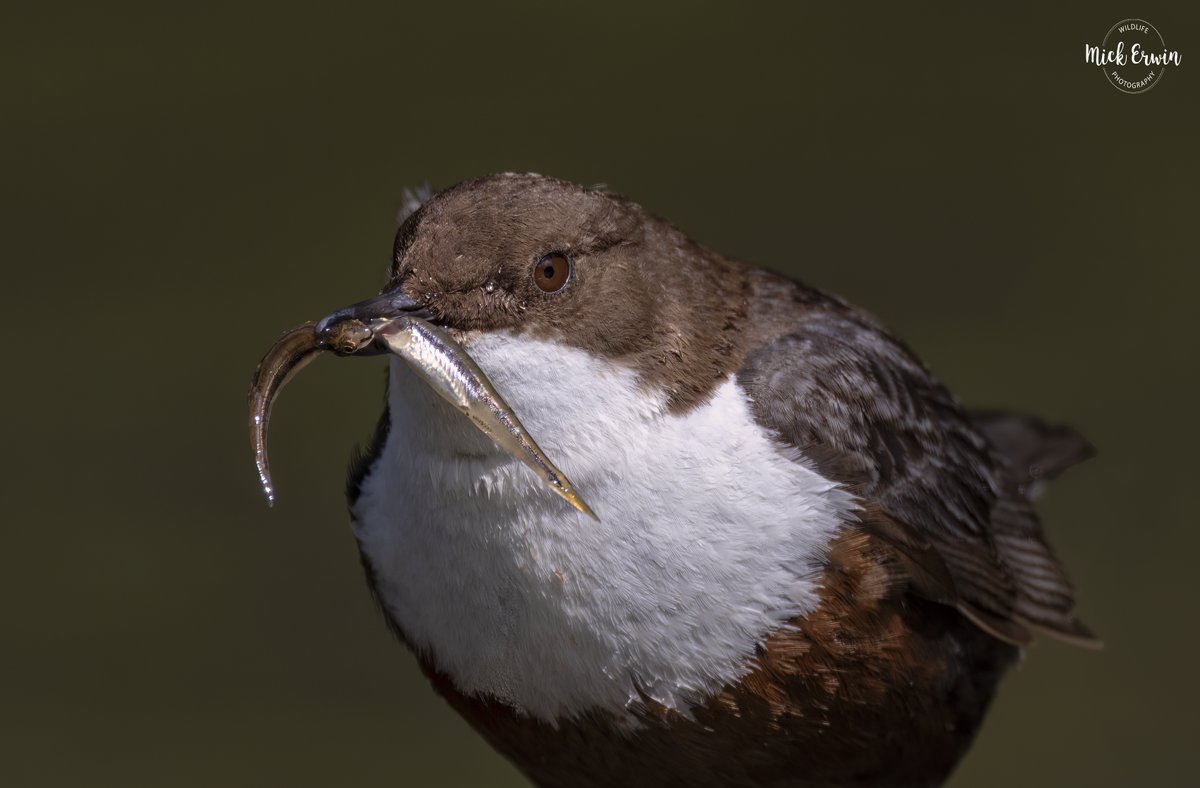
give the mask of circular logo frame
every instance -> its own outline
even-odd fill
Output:
[[[1121,20],[1112,26],[1106,34],[1101,46],[1103,52],[1116,52],[1116,60],[1104,67],[1105,76],[1114,87],[1124,93],[1131,94],[1143,93],[1158,85],[1166,71],[1166,66],[1170,61],[1160,64],[1151,63],[1148,58],[1157,56],[1144,56],[1139,53],[1146,51],[1146,44],[1158,44],[1153,51],[1159,51],[1166,55],[1167,49],[1161,34],[1152,24],[1143,19],[1131,18]],[[1143,57],[1148,57],[1142,63],[1136,62]]]

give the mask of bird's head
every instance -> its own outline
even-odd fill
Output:
[[[500,174],[460,184],[430,198],[404,221],[396,236],[388,282],[379,295],[332,314],[319,324],[319,332],[328,333],[341,321],[352,318],[366,321],[415,313],[458,334],[482,331],[507,331],[551,338],[609,357],[633,355],[651,347],[670,321],[671,281],[683,273],[678,247],[691,243],[677,229],[645,212],[638,204],[603,190],[531,174]]]
[[[417,322],[443,333],[457,347],[484,333],[503,332],[579,349],[634,369],[643,383],[666,392],[672,405],[685,406],[702,398],[730,369],[744,303],[745,277],[742,267],[725,260],[633,202],[601,188],[591,188],[539,175],[506,173],[461,183],[429,198],[404,220],[396,236],[388,281],[380,293],[290,332],[263,361],[251,392],[251,421],[265,486],[265,428],[271,400],[291,374],[321,349],[354,356],[383,352],[400,353],[396,331]],[[458,362],[471,361],[463,350]],[[427,362],[407,360],[418,368]]]

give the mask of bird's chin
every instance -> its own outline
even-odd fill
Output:
[[[498,455],[494,453],[483,452],[466,449],[458,449],[451,452],[451,459],[459,462],[466,463],[488,464],[494,466]]]
[[[472,345],[489,336],[489,332],[479,329],[463,329],[447,326],[442,326],[451,336],[458,343],[469,352]]]

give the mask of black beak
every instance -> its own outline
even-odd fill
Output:
[[[318,346],[342,354],[373,355],[387,351],[371,342],[354,347],[345,345],[344,337],[365,331],[369,334],[369,329],[375,321],[399,317],[405,315],[428,319],[430,316],[421,304],[409,297],[398,288],[339,310],[321,319],[314,328]],[[352,323],[359,331],[347,331],[347,323]]]

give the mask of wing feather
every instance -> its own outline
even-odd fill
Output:
[[[1095,639],[1075,615],[1074,592],[1059,562],[1046,543],[1027,492],[1028,482],[1004,458],[999,447],[906,347],[869,317],[837,301],[803,311],[790,330],[748,354],[737,376],[751,399],[757,420],[816,464],[821,472],[851,489],[873,513],[863,521],[904,553],[910,563],[914,590],[930,599],[955,606],[986,631],[1009,642],[1026,643],[1035,629],[1075,642],[1090,643]],[[987,426],[1011,443],[1035,429],[1027,421],[1015,425],[989,413]],[[1055,473],[1064,458],[1076,457],[1080,449],[1053,430],[1048,452]]]

